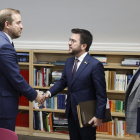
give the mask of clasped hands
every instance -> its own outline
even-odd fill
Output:
[[[37,91],[37,96],[35,100],[37,103],[38,101],[38,105],[39,107],[42,106],[42,105],[46,99],[47,100],[50,96],[50,95],[48,91],[43,95],[42,95],[40,91]]]

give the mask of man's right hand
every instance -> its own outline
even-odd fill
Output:
[[[41,94],[40,91],[37,91],[37,96],[35,100],[36,101],[40,104],[44,104],[42,103],[46,100],[44,95]]]

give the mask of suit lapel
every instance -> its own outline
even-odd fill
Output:
[[[88,53],[83,60],[77,71],[74,76],[72,81],[71,84],[72,85],[77,78],[78,76],[84,69],[88,64],[90,59],[90,55]],[[71,76],[72,78],[72,73]]]

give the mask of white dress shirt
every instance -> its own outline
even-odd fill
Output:
[[[87,54],[89,52],[86,52],[79,57],[79,58],[76,57],[74,58],[79,60],[77,64],[77,70],[75,71],[77,71],[83,60]],[[73,67],[74,69],[74,64]]]

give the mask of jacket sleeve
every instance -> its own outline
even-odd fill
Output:
[[[67,87],[67,83],[66,74],[66,65],[67,61],[66,60],[65,66],[63,70],[62,76],[60,80],[52,87],[49,89],[50,93],[51,93],[51,97],[52,97],[63,90],[63,89]]]
[[[37,97],[37,93],[26,81],[20,73],[19,67],[17,61],[17,55],[15,51],[10,44],[3,44],[5,45],[1,46],[0,53],[0,67],[1,67],[0,69],[3,74],[8,80],[10,83],[14,88],[14,89],[31,101],[32,101]]]
[[[107,100],[106,88],[105,77],[104,70],[103,66],[101,62],[98,62],[96,66],[95,66],[93,71],[92,76],[93,81],[96,92],[97,103],[96,108],[96,112],[95,117],[99,118],[100,119],[104,119],[105,117],[106,106]]]

